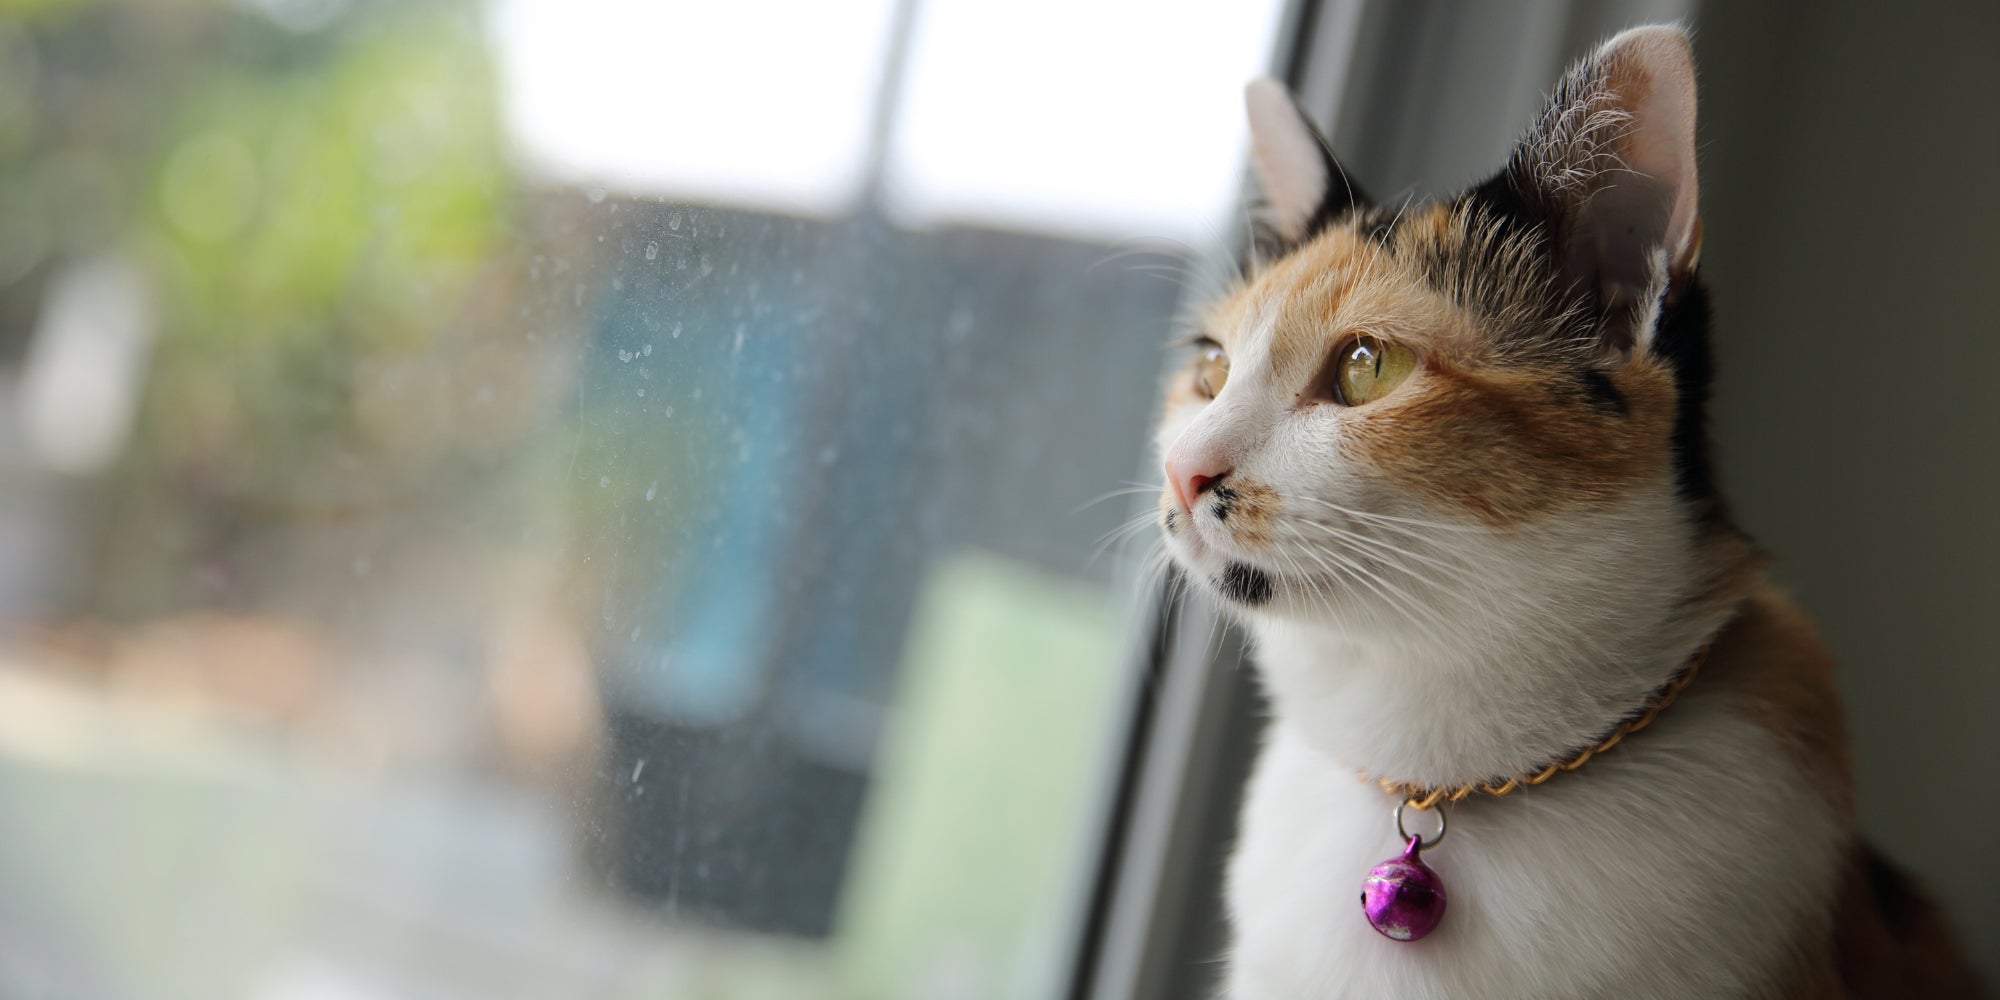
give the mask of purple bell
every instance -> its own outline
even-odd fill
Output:
[[[1373,868],[1365,880],[1361,893],[1361,904],[1368,921],[1380,934],[1397,941],[1407,942],[1422,938],[1437,927],[1445,911],[1446,895],[1440,876],[1418,858],[1423,843],[1420,836],[1410,835],[1406,850],[1401,856],[1384,861]]]

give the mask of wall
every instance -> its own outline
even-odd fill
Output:
[[[1852,719],[1863,825],[1876,844],[1919,873],[1953,913],[1965,943],[2000,982],[2000,856],[1994,850],[2000,807],[1990,766],[1999,758],[1992,720],[2000,716],[2000,647],[1991,616],[2000,596],[2000,534],[1992,520],[2000,494],[1996,439],[2000,426],[2000,329],[1989,301],[2000,273],[2000,200],[1992,176],[1999,160],[2000,7],[1975,3],[1882,5],[1840,0],[1801,21],[1768,4],[1710,3],[1698,17],[1697,52],[1703,75],[1704,270],[1717,302],[1721,372],[1715,414],[1725,482],[1745,526],[1777,557],[1776,574],[1806,603],[1835,652]]]

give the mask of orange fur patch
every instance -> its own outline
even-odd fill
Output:
[[[1739,616],[1717,637],[1700,683],[1724,689],[1760,727],[1777,736],[1850,827],[1854,819],[1851,762],[1844,712],[1833,681],[1833,660],[1806,615],[1777,588],[1761,580],[1756,560],[1741,560],[1734,580],[1720,585],[1723,591],[1743,594]],[[1944,919],[1904,876],[1857,844],[1829,922],[1816,928],[1802,928],[1796,961],[1771,994],[1795,1000],[1826,998],[1880,1000],[1907,996],[1969,998],[1985,995]],[[1728,543],[1740,552],[1746,543]]]
[[[1353,414],[1343,445],[1364,467],[1394,478],[1400,488],[1454,506],[1489,524],[1507,525],[1559,510],[1611,506],[1636,486],[1669,475],[1674,398],[1670,375],[1658,361],[1639,359],[1611,379],[1626,401],[1628,413],[1609,413],[1553,374],[1498,373],[1482,376],[1433,359],[1397,393]]]
[[[1231,478],[1225,485],[1232,492],[1226,524],[1234,538],[1246,547],[1257,548],[1268,547],[1272,541],[1272,531],[1281,503],[1278,492],[1266,484],[1252,480]]]
[[[1759,726],[1779,737],[1850,823],[1853,809],[1852,768],[1845,716],[1833,679],[1833,658],[1820,640],[1809,618],[1775,586],[1761,582],[1747,596],[1736,619],[1715,639],[1704,683],[1728,689]]]
[[[1435,288],[1422,269],[1424,261],[1473,254],[1483,236],[1470,219],[1449,205],[1432,205],[1400,226],[1389,249],[1345,228],[1330,229],[1275,263],[1210,309],[1210,327],[1229,350],[1244,350],[1243,335],[1268,323],[1273,330],[1268,348],[1271,376],[1292,389],[1305,406],[1333,351],[1361,331],[1404,343],[1420,355],[1420,370],[1391,396],[1343,414],[1343,448],[1362,470],[1490,524],[1508,525],[1562,510],[1612,505],[1633,487],[1669,476],[1676,395],[1671,372],[1660,360],[1641,355],[1605,375],[1620,397],[1622,408],[1592,398],[1582,383],[1577,354],[1515,357],[1503,366],[1490,322]],[[1167,387],[1170,407],[1198,401],[1182,372]]]

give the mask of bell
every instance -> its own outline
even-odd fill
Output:
[[[1387,938],[1404,942],[1420,939],[1436,928],[1445,912],[1446,894],[1440,876],[1418,858],[1423,843],[1420,836],[1410,835],[1406,849],[1401,856],[1383,861],[1368,874],[1361,891],[1362,908],[1372,927]]]

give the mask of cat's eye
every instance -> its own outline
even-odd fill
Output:
[[[1364,334],[1345,344],[1336,352],[1333,391],[1336,401],[1351,407],[1366,405],[1385,396],[1406,380],[1415,369],[1417,360],[1415,353],[1405,346],[1371,335]]]
[[[1213,399],[1222,389],[1226,383],[1229,370],[1229,361],[1226,352],[1218,345],[1211,342],[1203,344],[1196,359],[1194,377],[1194,387],[1198,395],[1205,399]]]

